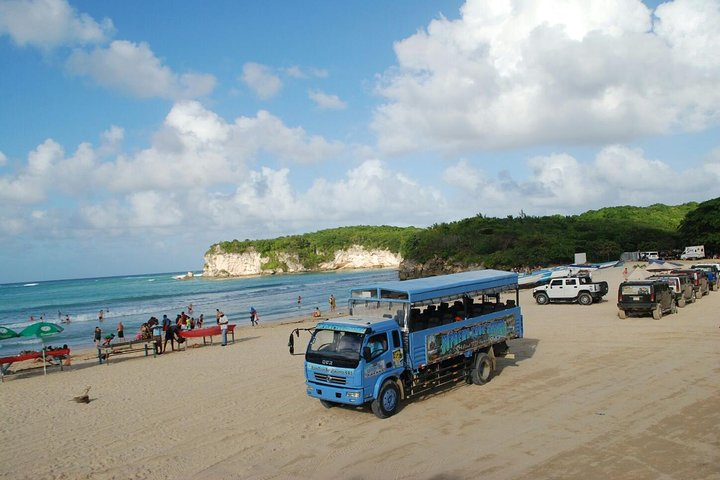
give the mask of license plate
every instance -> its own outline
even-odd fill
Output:
[[[633,296],[632,299],[634,301],[641,301],[641,297],[639,296]]]

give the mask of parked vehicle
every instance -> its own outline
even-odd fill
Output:
[[[304,329],[312,332],[305,354],[306,394],[317,399],[327,408],[340,404],[360,406],[369,402],[373,413],[381,419],[395,414],[401,400],[425,394],[443,385],[463,381],[482,385],[491,379],[498,357],[508,354],[508,340],[523,337],[523,321],[519,301],[518,278],[517,273],[492,270],[482,270],[418,279],[383,283],[352,289],[349,301],[350,317],[319,322],[314,328],[293,330],[289,342],[290,353],[294,355],[294,339]]]
[[[657,280],[643,280],[641,281],[635,281],[623,282],[619,285],[618,294],[618,318],[625,319],[628,315],[635,314],[651,314],[655,320],[659,320],[666,313],[677,313],[677,308],[673,294],[669,285],[665,281]]]
[[[708,294],[709,292],[709,285],[706,273],[702,270],[698,269],[677,269],[669,271],[672,273],[677,273],[684,274],[689,276],[695,290],[696,296],[699,299]]]
[[[716,263],[704,263],[694,265],[690,268],[703,270],[705,272],[708,279],[709,287],[710,290],[717,291],[720,287],[720,264]]]
[[[705,258],[705,254],[704,245],[698,246],[686,246],[684,252],[680,256],[680,260],[688,260],[701,259]]]
[[[593,282],[589,276],[581,276],[577,277],[569,277],[553,279],[547,284],[539,286],[533,289],[533,295],[537,303],[542,305],[554,302],[578,303],[582,305],[590,305],[595,302],[599,302],[608,291],[608,286],[607,282]]]
[[[688,303],[694,303],[696,300],[696,296],[695,291],[689,276],[678,274],[659,274],[648,277],[648,280],[659,280],[667,282],[673,291],[675,300],[678,307],[683,308]]]
[[[658,260],[660,259],[659,252],[655,251],[649,251],[645,252],[640,252],[639,254],[639,258],[641,261],[654,260]]]

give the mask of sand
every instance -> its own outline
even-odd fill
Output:
[[[305,394],[302,356],[289,356],[286,345],[291,324],[238,328],[235,345],[193,348],[156,357],[119,356],[109,365],[98,366],[92,354],[76,355],[71,368],[61,373],[55,368],[44,378],[41,369],[10,376],[0,387],[3,420],[0,427],[0,478],[23,479],[213,479],[236,478],[271,479],[543,479],[720,479],[720,291],[657,321],[650,317],[621,320],[616,316],[616,293],[623,269],[615,268],[596,272],[594,278],[610,282],[610,292],[603,303],[592,305],[535,305],[529,290],[521,293],[526,337],[510,343],[516,359],[501,359],[495,376],[486,386],[460,385],[423,399],[404,403],[397,415],[385,420],[377,419],[369,409],[325,408]],[[91,385],[89,405],[71,401]]]

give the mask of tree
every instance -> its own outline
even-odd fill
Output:
[[[678,231],[685,245],[704,245],[706,254],[710,255],[715,254],[720,252],[720,198],[716,198],[699,204],[697,208],[687,214],[680,224]]]

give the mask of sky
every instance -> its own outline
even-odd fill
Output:
[[[698,203],[720,195],[720,0],[645,1],[635,0],[354,0],[346,1],[122,0],[0,0],[0,283],[201,270],[206,250],[217,241],[271,238],[349,225],[427,226],[474,216],[577,214],[605,206]]]

